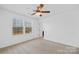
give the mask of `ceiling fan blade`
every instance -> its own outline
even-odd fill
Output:
[[[50,13],[50,11],[42,11],[42,13]]]

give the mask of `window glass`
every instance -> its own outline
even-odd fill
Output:
[[[19,19],[13,19],[13,35],[16,35],[23,34],[23,21]]]

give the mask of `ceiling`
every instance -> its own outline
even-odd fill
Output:
[[[47,14],[44,14],[43,17],[35,16],[30,15],[33,9],[34,10],[35,10],[37,5],[38,4],[1,4],[0,7],[7,9],[11,11],[16,12],[22,14],[24,14],[30,17],[41,19],[47,18],[47,17],[56,15],[61,13],[70,11],[76,9],[78,9],[79,11],[79,5],[75,4],[45,4],[45,8],[44,6],[45,10],[50,10],[51,13]],[[53,11],[54,11],[54,12],[53,13]]]

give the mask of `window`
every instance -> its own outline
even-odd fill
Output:
[[[16,35],[23,34],[23,21],[19,19],[13,19],[13,35]]]
[[[29,33],[33,31],[32,30],[31,23],[30,23],[26,21],[24,22],[25,24],[25,33]]]
[[[13,29],[12,27],[13,31],[13,35],[26,34],[33,32],[32,31],[31,23],[27,21],[19,19],[13,19]]]

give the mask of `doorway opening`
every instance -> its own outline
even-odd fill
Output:
[[[42,32],[42,38],[44,38],[44,29]]]

